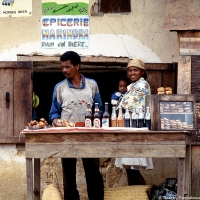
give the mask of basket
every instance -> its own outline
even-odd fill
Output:
[[[127,186],[112,188],[105,188],[104,191],[104,200],[149,200],[147,193],[147,190],[151,189],[152,186],[150,185],[136,185],[132,186]]]
[[[46,176],[47,181],[44,183],[44,187],[42,195],[42,200],[51,200],[49,199],[56,200],[62,200],[62,197],[59,189],[57,176],[55,172],[54,174],[53,181],[51,182],[48,181],[48,173],[46,171],[46,174],[47,178]],[[56,181],[54,181],[54,176],[56,179]]]
[[[52,183],[46,183],[46,185],[43,191],[42,198],[42,200],[51,200],[49,199],[56,200],[62,200],[62,197],[58,187]]]

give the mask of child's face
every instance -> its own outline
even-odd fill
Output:
[[[125,93],[127,90],[127,82],[122,80],[119,82],[119,84],[118,89],[120,93]]]

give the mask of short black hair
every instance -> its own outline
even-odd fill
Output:
[[[119,83],[121,81],[123,81],[127,83],[127,87],[130,83],[131,85],[131,80],[127,77],[121,77],[118,82]]]
[[[62,62],[66,62],[64,61],[70,60],[73,66],[75,66],[79,64],[81,64],[81,59],[78,53],[77,53],[73,51],[67,51],[60,56],[60,61]]]

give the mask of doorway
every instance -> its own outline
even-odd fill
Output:
[[[112,68],[107,67],[104,63],[100,63],[95,66],[93,62],[91,65],[81,67],[80,71],[85,77],[94,79],[97,82],[101,96],[103,105],[107,101],[109,104],[109,111],[111,114],[111,107],[110,100],[111,94],[117,90],[118,85],[118,81],[121,77],[126,76],[126,67],[123,63],[120,67],[118,66],[114,67],[114,63],[112,64]],[[37,110],[38,112],[38,118],[44,117],[49,123],[49,117],[48,115],[50,110],[53,90],[55,85],[59,82],[65,79],[65,78],[61,71],[60,66],[57,66],[56,70],[44,71],[46,69],[37,67],[37,70],[34,71],[34,67],[33,68],[34,73],[33,74],[33,89],[40,99],[40,105]],[[146,63],[147,75],[148,75],[147,80],[150,85],[152,94],[157,94],[157,87],[172,87],[173,93],[176,94],[177,80],[177,64],[161,63]],[[45,66],[49,66],[49,63],[45,63]],[[34,66],[37,66],[37,62],[35,62]]]

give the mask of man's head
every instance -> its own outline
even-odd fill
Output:
[[[70,79],[75,77],[75,76],[79,74],[79,69],[81,64],[81,60],[79,54],[75,53],[77,52],[72,51],[68,51],[66,52],[60,56],[61,65],[62,71],[66,78]]]

